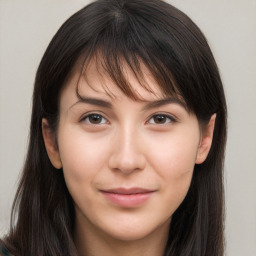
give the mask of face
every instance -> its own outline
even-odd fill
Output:
[[[61,94],[60,101],[60,118],[57,133],[58,148],[54,146],[54,142],[47,127],[47,122],[43,119],[43,133],[48,154],[53,165],[57,168],[62,168],[68,189],[74,201],[76,218],[75,224],[93,232],[104,234],[120,240],[133,240],[140,239],[159,230],[168,229],[172,215],[182,202],[188,191],[192,177],[195,163],[201,163],[205,158],[209,150],[201,150],[201,145],[205,145],[208,137],[202,134],[196,115],[188,112],[181,101],[163,95],[148,71],[144,68],[148,84],[154,93],[144,89],[130,71],[125,69],[130,82],[141,100],[135,101],[124,95],[104,72],[98,73],[97,69],[93,63],[86,70],[87,79],[81,78],[79,84],[79,94],[84,98],[80,101],[76,95],[76,90],[79,73],[79,67],[72,75]]]

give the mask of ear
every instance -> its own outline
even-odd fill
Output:
[[[62,167],[62,163],[60,157],[59,151],[56,143],[55,136],[54,132],[50,129],[48,122],[44,117],[42,120],[42,132],[44,141],[48,156],[53,166],[57,169],[61,169]]]
[[[196,160],[196,164],[200,164],[204,162],[206,159],[210,150],[212,143],[213,136],[215,123],[216,118],[216,114],[213,114],[210,119],[208,123],[203,129],[201,138],[197,154]]]

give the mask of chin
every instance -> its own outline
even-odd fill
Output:
[[[127,241],[125,242],[132,241],[141,240],[145,238],[150,236],[154,236],[154,234],[159,234],[160,229],[165,230],[166,230],[167,234],[169,229],[170,223],[170,217],[166,222],[162,223],[153,223],[152,221],[151,225],[148,223],[143,222],[139,223],[132,222],[132,221],[126,225],[125,224],[125,223],[117,225],[112,226],[111,229],[105,230],[104,232],[109,236],[116,240],[123,241]],[[118,227],[114,230],[113,228],[114,226]]]

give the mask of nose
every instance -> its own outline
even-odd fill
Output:
[[[130,130],[124,130],[117,133],[115,137],[112,145],[113,149],[112,153],[109,159],[109,168],[113,170],[119,171],[124,174],[129,174],[135,171],[143,170],[146,164],[146,160],[143,151],[144,146],[141,139],[139,135],[136,131],[134,133]]]

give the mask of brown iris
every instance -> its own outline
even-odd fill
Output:
[[[90,123],[94,124],[98,124],[102,122],[103,117],[100,115],[96,114],[92,114],[88,116],[88,118],[90,122]]]
[[[157,124],[162,124],[166,123],[167,119],[167,117],[163,115],[155,115],[153,118],[154,122]]]

